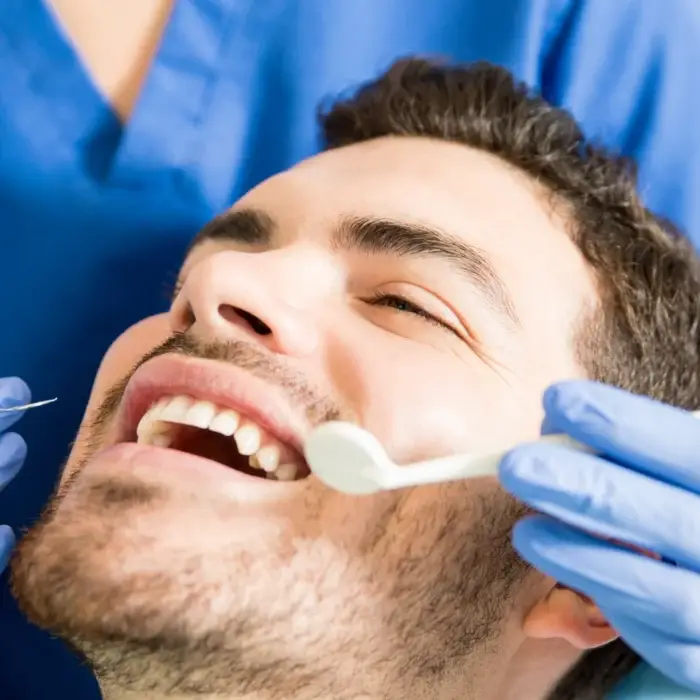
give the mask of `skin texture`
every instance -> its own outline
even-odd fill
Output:
[[[129,371],[149,353],[173,355],[182,366],[239,367],[242,384],[253,377],[285,400],[302,434],[325,419],[353,419],[374,433],[398,463],[461,451],[478,451],[538,437],[542,391],[555,380],[582,376],[572,346],[573,324],[595,298],[595,285],[550,198],[525,176],[494,157],[463,146],[417,138],[384,138],[321,154],[261,184],[236,204],[234,210],[259,210],[275,223],[271,239],[263,244],[219,238],[196,243],[182,269],[180,290],[169,314],[143,320],[118,339],[105,357],[57,495],[40,523],[22,540],[13,563],[14,591],[29,618],[67,639],[91,659],[107,698],[462,698],[541,698],[584,649],[615,637],[590,602],[526,567],[509,546],[510,528],[525,511],[490,478],[355,498],[333,492],[311,477],[272,499],[249,498],[223,478],[223,468],[212,465],[205,479],[168,466],[168,452],[148,448],[135,452],[103,451],[117,439],[114,418]],[[331,242],[344,219],[371,216],[440,229],[475,247],[488,258],[511,298],[517,321],[507,320],[467,277],[445,261],[347,249]],[[377,292],[400,295],[438,319],[442,325],[388,299],[373,299]],[[271,332],[261,336],[252,316]]]

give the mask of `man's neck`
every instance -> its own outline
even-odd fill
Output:
[[[535,644],[525,643],[509,661],[507,673],[495,697],[501,700],[542,700],[548,697],[562,676],[579,658],[580,652],[574,648],[557,640],[537,640]]]

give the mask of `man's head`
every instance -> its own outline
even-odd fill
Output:
[[[13,564],[14,589],[27,614],[86,653],[108,693],[249,698],[544,698],[568,672],[557,698],[600,698],[602,692],[587,669],[589,693],[575,690],[581,654],[598,646],[599,677],[632,666],[635,658],[610,642],[615,636],[591,602],[523,565],[509,545],[510,529],[524,511],[491,478],[355,498],[330,491],[307,472],[300,454],[304,436],[318,422],[352,420],[374,432],[397,462],[501,447],[538,436],[543,389],[558,379],[592,377],[690,408],[698,404],[698,275],[691,251],[665,233],[635,195],[633,177],[621,164],[587,145],[572,119],[516,86],[503,70],[485,65],[449,69],[415,61],[402,63],[323,116],[325,152],[259,185],[200,233],[186,258],[171,311],[127,330],[106,355],[58,493],[39,524],[24,538]],[[278,479],[240,478],[240,470],[262,475],[278,463]],[[212,430],[175,426],[171,421],[210,426]],[[252,467],[238,452],[256,452]]]

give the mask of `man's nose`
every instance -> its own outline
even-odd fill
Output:
[[[308,285],[314,286],[313,279],[302,273],[304,266],[302,261],[294,261],[280,251],[257,253],[226,251],[210,255],[190,270],[170,313],[173,330],[181,332],[190,329],[204,340],[223,342],[248,339],[262,344],[272,352],[294,356],[313,354],[318,345],[319,335],[315,322]]]

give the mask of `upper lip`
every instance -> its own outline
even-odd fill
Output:
[[[280,390],[266,382],[235,366],[216,361],[188,357],[172,354],[165,354],[147,361],[135,371],[127,385],[120,407],[118,418],[119,432],[119,442],[134,441],[139,421],[151,406],[161,397],[175,395],[187,395],[197,400],[208,400],[222,408],[231,408],[254,422],[278,441],[292,448],[303,455],[303,442],[312,427],[299,410],[293,410]]]

